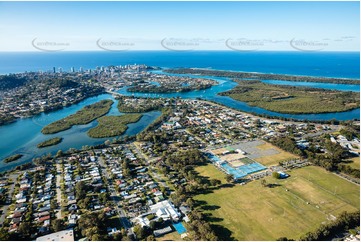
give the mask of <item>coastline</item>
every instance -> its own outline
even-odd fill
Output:
[[[326,78],[332,78],[346,80],[351,80],[349,81],[356,80],[360,80],[356,78],[345,78],[334,76],[320,76],[304,75],[300,75],[288,73],[281,73],[265,72],[261,72],[245,71],[241,71],[229,69],[224,69],[210,68],[212,67],[206,68],[186,68],[182,67],[178,68],[172,68],[162,67],[163,72],[164,71],[167,69],[189,69],[211,71],[230,72],[240,73],[244,74],[242,73],[248,74],[246,73],[255,74],[275,75],[295,76],[296,77],[305,78],[309,77]]]
[[[345,84],[349,84],[360,85],[360,80],[358,79],[333,78],[327,77],[306,76],[302,76],[283,74],[272,74],[253,72],[224,71],[220,71],[211,69],[205,69],[183,68],[178,69],[173,68],[169,69],[164,69],[163,71],[164,73],[181,74],[204,75],[218,77],[224,77],[238,79],[266,80],[288,81],[301,82],[318,82],[322,83]]]

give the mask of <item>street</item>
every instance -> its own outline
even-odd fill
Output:
[[[108,183],[108,188],[110,195],[111,198],[115,205],[115,208],[119,216],[119,220],[122,225],[128,232],[129,233],[135,236],[130,228],[133,227],[127,218],[125,211],[121,208],[120,198],[113,184],[109,184],[109,181]],[[106,176],[107,179],[112,177],[111,175],[106,168],[106,165],[103,159],[104,158],[99,157],[98,162],[101,168],[102,174]]]

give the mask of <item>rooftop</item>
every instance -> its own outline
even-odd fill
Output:
[[[73,229],[68,229],[66,230],[65,230],[50,234],[43,236],[37,238],[36,241],[74,241],[74,236]]]

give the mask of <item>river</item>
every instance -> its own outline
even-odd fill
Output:
[[[122,115],[117,108],[117,101],[110,94],[105,94],[88,98],[79,103],[47,114],[43,113],[34,117],[21,119],[8,125],[0,126],[0,161],[0,172],[30,161],[32,158],[41,156],[49,153],[54,154],[60,149],[65,151],[71,148],[79,149],[86,145],[95,145],[103,143],[107,140],[111,140],[118,137],[102,138],[91,138],[87,135],[87,131],[97,125],[97,120],[85,125],[77,125],[69,129],[55,134],[45,135],[41,133],[41,129],[48,124],[74,113],[85,106],[99,101],[105,99],[112,99],[114,103],[107,115]],[[135,135],[144,129],[158,117],[162,113],[159,111],[152,111],[143,114],[143,116],[138,122],[126,125],[129,126],[124,135]],[[60,144],[39,149],[37,144],[53,137],[61,137],[64,139]],[[4,163],[2,160],[9,155],[17,153],[23,154],[22,158],[16,161],[9,163]]]
[[[11,163],[7,163],[0,162],[0,172],[29,161],[33,158],[49,153],[54,154],[60,149],[65,151],[71,148],[79,149],[83,146],[101,144],[106,140],[111,138],[105,138],[97,139],[88,137],[86,133],[89,129],[96,126],[97,120],[85,125],[73,126],[71,129],[51,135],[43,135],[40,130],[46,125],[74,113],[85,106],[99,101],[105,99],[111,99],[115,101],[110,111],[107,115],[121,115],[116,106],[117,102],[110,94],[105,94],[94,97],[91,97],[71,106],[47,114],[43,113],[34,117],[21,119],[8,125],[0,126],[0,161],[12,154],[19,153],[25,155],[20,159]],[[229,90],[235,87],[238,84],[227,78],[195,75],[189,75],[171,74],[174,75],[209,78],[217,81],[218,85],[213,86],[209,89],[180,93],[155,94],[139,93],[132,93],[127,91],[127,87],[123,88],[118,91],[121,94],[129,96],[146,97],[162,97],[166,98],[177,97],[188,99],[201,98],[205,100],[213,101],[238,110],[243,111],[282,117],[313,120],[329,120],[334,118],[340,120],[347,120],[359,118],[360,114],[360,109],[355,109],[347,112],[316,114],[284,114],[270,111],[257,107],[252,107],[243,102],[237,101],[226,96],[219,96],[218,93]],[[359,92],[359,85],[334,84],[324,83],[279,82],[279,81],[270,80],[263,82],[300,86],[315,86],[328,89]],[[152,111],[145,114],[137,123],[129,124],[125,135],[135,135],[141,131],[161,115],[159,111]],[[63,137],[63,141],[57,145],[39,149],[35,146],[39,143],[53,137]],[[163,71],[154,71],[154,73],[163,74]]]

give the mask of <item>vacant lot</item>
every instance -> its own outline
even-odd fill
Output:
[[[228,188],[221,188],[210,193],[196,196],[196,200],[207,202],[209,206],[207,206],[205,212],[211,214],[213,218],[213,223],[221,225],[233,232],[230,236],[237,240],[274,240],[280,237],[285,236],[289,238],[297,239],[306,232],[311,231],[318,227],[321,223],[326,222],[338,215],[342,211],[354,211],[359,209],[359,187],[344,180],[318,167],[306,167],[289,172],[291,177],[284,180],[276,180],[270,176],[266,179],[268,183],[279,183],[272,188],[263,187],[260,181],[253,181],[243,186],[239,185]],[[220,179],[224,182],[224,174],[219,171],[212,165],[197,167],[197,171],[203,176]]]
[[[272,154],[253,159],[254,160],[266,166],[277,165],[281,161],[283,161],[294,158],[298,158],[297,156],[292,154],[288,152],[286,152],[268,143],[264,143],[264,144],[257,146],[256,148],[263,151],[271,150],[275,150],[279,152],[276,154]]]

